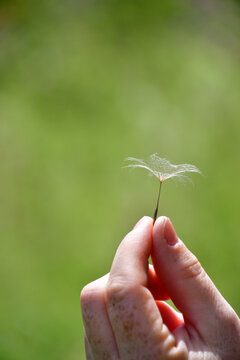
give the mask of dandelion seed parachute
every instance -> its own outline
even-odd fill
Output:
[[[124,159],[133,163],[129,164],[124,167],[137,168],[142,168],[147,170],[152,175],[156,176],[160,183],[158,196],[157,203],[154,213],[153,219],[154,223],[157,217],[162,184],[164,181],[173,178],[191,180],[185,173],[192,173],[190,172],[198,173],[202,173],[196,166],[189,164],[181,164],[177,165],[171,164],[166,158],[160,158],[157,153],[150,155],[149,159],[146,161],[139,159],[131,157]]]

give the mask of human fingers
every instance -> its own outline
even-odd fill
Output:
[[[225,326],[234,330],[229,333],[236,332],[237,322],[236,315],[232,309],[219,292],[206,273],[195,256],[188,250],[182,241],[178,238],[170,220],[165,217],[159,217],[155,223],[153,230],[153,238],[152,259],[155,271],[175,305],[183,314],[186,325],[191,324],[196,328],[203,338],[208,338],[208,342],[212,338],[220,338],[224,337],[223,333],[226,332]]]
[[[149,264],[148,275],[148,279],[147,288],[149,289],[153,296],[155,300],[167,300],[169,299],[169,295],[168,295],[166,290],[164,286],[160,280],[159,279],[154,269],[153,265]]]
[[[183,343],[176,344],[174,337],[163,323],[161,316],[155,301],[151,293],[147,288],[148,272],[148,260],[152,246],[152,230],[153,222],[151,218],[146,217],[124,238],[117,251],[112,266],[106,290],[106,299],[107,309],[118,347],[120,358],[127,360],[135,358],[142,359],[187,359],[186,349]]]
[[[105,304],[104,295],[107,279],[108,281],[108,275],[105,276],[89,284],[83,288],[80,298],[84,325],[87,340],[86,345],[86,349],[88,352],[89,359],[108,359],[115,360],[119,359],[118,351],[113,331],[109,319]]]
[[[165,325],[166,325],[171,332],[173,332],[176,328],[184,323],[183,317],[181,313],[179,313],[175,310],[167,303],[163,301],[156,301],[156,303],[161,314],[161,316]]]
[[[89,284],[83,289],[81,293],[81,297],[82,311],[84,320],[93,348],[95,354],[105,353],[107,351],[103,348],[109,348],[108,352],[111,353],[112,349],[112,343],[115,343],[115,339],[113,334],[106,310],[102,294],[105,292],[105,288],[110,274],[108,274],[98,280],[93,282]],[[166,293],[157,277],[152,265],[150,265],[148,275],[148,288],[156,299],[166,300],[168,297]],[[93,358],[92,350],[87,337],[85,329],[85,346],[87,359],[92,360]],[[95,326],[96,321],[100,321],[101,325],[101,328]],[[99,341],[99,336],[101,337],[104,335],[103,343]],[[106,336],[106,327],[108,334],[110,331],[110,336]]]

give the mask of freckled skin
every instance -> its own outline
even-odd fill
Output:
[[[120,245],[115,256],[110,273],[98,280],[86,286],[81,293],[81,302],[85,331],[86,356],[87,360],[240,360],[240,321],[237,315],[215,287],[195,257],[177,237],[170,221],[163,217],[157,220],[153,228],[152,219],[148,218],[143,219],[134,230],[127,235]],[[160,295],[165,299],[170,297],[183,315],[178,313],[161,299]],[[148,271],[148,258],[151,253],[153,265]]]

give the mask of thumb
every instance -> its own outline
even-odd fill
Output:
[[[156,273],[176,307],[182,312],[185,322],[194,325],[200,332],[205,334],[210,331],[211,318],[216,327],[216,319],[221,318],[225,306],[228,311],[230,307],[219,292],[203,269],[196,257],[189,251],[182,241],[178,238],[171,222],[167,217],[159,217],[154,225],[153,232],[153,237],[152,260]]]

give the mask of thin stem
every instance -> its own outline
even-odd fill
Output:
[[[153,224],[154,224],[157,218],[159,205],[161,190],[162,185],[162,181],[160,181],[160,183],[158,195],[156,207],[154,213],[153,220]]]

